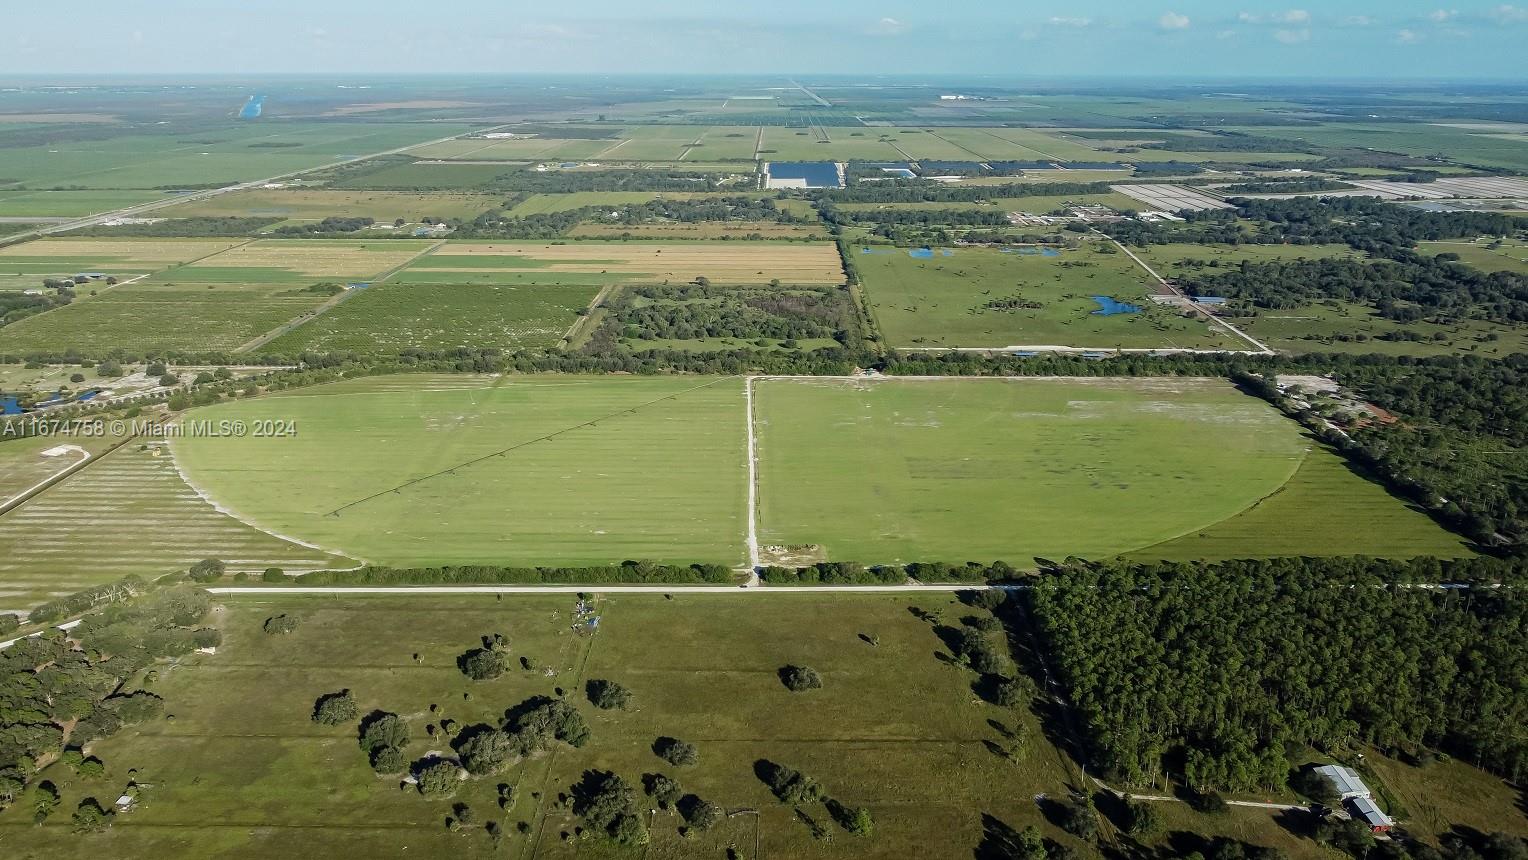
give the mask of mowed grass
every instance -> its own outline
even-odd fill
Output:
[[[577,312],[589,305],[599,289],[593,286],[417,284],[383,283],[356,292],[334,308],[268,343],[262,350],[291,356],[304,351],[348,351],[368,353],[395,353],[408,348],[498,347],[507,349],[553,346],[577,319]]]
[[[761,542],[768,545],[819,545],[829,558],[874,563],[1005,559],[1020,567],[1037,557],[1108,557],[1216,526],[1285,486],[1304,462],[1309,444],[1295,424],[1221,380],[988,380],[920,381],[890,379],[874,381],[758,381],[755,392],[758,426]],[[1354,477],[1351,483],[1301,495],[1335,523],[1369,523],[1395,532],[1352,536],[1356,548],[1372,548],[1391,538],[1403,547],[1427,521],[1364,515],[1377,506],[1372,486]],[[1227,541],[1226,555],[1275,555],[1294,543],[1292,537],[1235,531]],[[1339,533],[1324,534],[1327,550],[1340,549]],[[1347,515],[1342,507],[1357,498],[1360,509]],[[1319,513],[1300,512],[1306,524]],[[1447,548],[1441,536],[1429,548]]]
[[[1312,444],[1302,464],[1289,481],[1247,510],[1208,528],[1131,553],[1142,560],[1228,559],[1255,556],[1314,556],[1359,555],[1402,558],[1428,555],[1447,559],[1473,554],[1462,540],[1370,478],[1360,474],[1327,447]]]
[[[745,491],[743,382],[733,378],[395,376],[333,384],[285,395],[219,405],[187,413],[194,418],[295,421],[300,433],[294,438],[185,438],[173,442],[178,461],[211,498],[253,523],[370,561],[400,566],[460,563],[601,565],[630,559],[737,564],[743,555]],[[337,508],[380,494],[331,516]]]
[[[1052,345],[1098,348],[1245,348],[1245,344],[1205,322],[1149,302],[1149,277],[1127,255],[1101,253],[1090,246],[1051,257],[1002,252],[995,249],[957,248],[947,256],[937,249],[931,259],[916,259],[900,248],[853,249],[853,259],[860,273],[869,306],[888,343],[896,347],[988,347]],[[1095,294],[1138,306],[1140,312],[1100,316]],[[1037,308],[990,306],[1009,300],[1041,305]]]
[[[259,572],[274,565],[295,572],[354,564],[348,559],[288,541],[257,530],[215,509],[184,482],[163,445],[131,442],[0,517],[0,608],[22,608],[129,574],[151,577],[181,569],[202,558],[215,557],[225,560],[232,571]]]
[[[986,814],[1016,829],[1030,825],[1079,850],[1085,846],[1043,819],[1032,798],[1065,795],[1069,771],[1028,710],[993,707],[972,695],[973,674],[939,657],[945,650],[933,627],[910,608],[955,625],[963,615],[985,615],[948,594],[718,597],[655,594],[599,597],[600,632],[590,637],[570,632],[573,595],[506,597],[229,597],[212,618],[225,637],[216,655],[190,655],[153,685],[176,718],[130,728],[92,748],[109,765],[107,779],[61,778],[64,811],[86,796],[114,797],[132,767],[145,788],[136,809],[84,843],[60,814],[38,829],[22,804],[0,815],[0,840],[48,856],[232,855],[276,859],[337,851],[365,857],[720,857],[731,842],[750,856],[965,860],[982,840]],[[350,688],[362,708],[402,713],[410,722],[409,760],[451,750],[447,736],[428,737],[425,728],[447,717],[461,726],[502,721],[503,712],[528,698],[564,690],[591,726],[591,741],[516,763],[501,774],[464,781],[450,800],[428,800],[371,771],[355,741],[356,723],[326,728],[308,718],[316,697]],[[753,809],[692,840],[679,837],[679,817],[661,812],[651,819],[652,843],[642,851],[621,852],[596,841],[561,838],[577,824],[556,802],[588,770],[611,770],[639,787],[643,773],[668,772],[689,791],[731,810]],[[841,831],[818,804],[806,809],[834,835],[821,842],[754,775],[756,760],[784,763],[819,779],[833,798],[872,810],[876,832],[862,839]],[[514,657],[526,656],[552,672],[513,670],[493,682],[470,682],[455,668],[456,657],[493,631],[508,635]],[[633,690],[634,707],[623,711],[597,711],[583,696],[585,680],[613,679]],[[701,751],[698,765],[675,769],[650,752],[659,736],[684,737]],[[793,695],[775,674],[786,663],[809,663],[824,677],[823,689]],[[1016,761],[1005,761],[986,747],[1003,741],[999,728],[1019,728],[1029,740]],[[455,803],[469,803],[480,823],[454,834],[441,825]],[[275,613],[296,616],[300,626],[287,636],[267,636],[260,625]],[[510,835],[496,853],[482,829],[485,820],[500,820]],[[499,782],[517,786],[517,802],[501,815],[495,802]]]

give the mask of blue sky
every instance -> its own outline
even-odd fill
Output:
[[[7,4],[0,39],[0,74],[162,73],[522,73],[811,73],[1072,76],[1279,76],[1365,78],[1528,78],[1528,0],[1515,4],[1398,0],[1334,0],[1273,4],[1232,0],[991,0],[770,0],[766,2],[646,0],[445,0],[132,0]]]

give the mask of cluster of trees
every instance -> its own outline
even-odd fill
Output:
[[[111,226],[97,226],[71,232],[71,235],[91,236],[138,237],[207,237],[246,236],[256,234],[285,219],[278,217],[207,217],[172,218],[143,223],[130,223]]]
[[[1399,752],[1441,746],[1514,780],[1528,772],[1528,738],[1519,730],[1528,720],[1528,691],[1510,681],[1528,671],[1528,602],[1520,593],[1528,581],[1528,561],[1384,561],[1361,558],[1288,558],[1214,563],[1068,562],[1048,570],[1025,596],[1043,649],[1077,714],[1096,763],[1112,778],[1134,785],[1159,783],[1171,763],[1192,787],[1248,790],[1282,785],[1289,774],[1288,744],[1336,751],[1363,740]],[[1477,581],[1492,576],[1507,587],[1437,588],[1438,583]]]
[[[0,327],[20,320],[71,303],[73,296],[72,291],[59,290],[52,294],[30,295],[20,292],[0,292]]]
[[[182,655],[221,642],[218,630],[198,627],[211,607],[208,595],[199,589],[177,587],[148,593],[107,607],[69,631],[51,630],[39,636],[22,639],[0,652],[0,809],[17,800],[38,772],[60,758],[86,768],[86,750],[93,741],[112,735],[122,728],[155,718],[163,712],[163,700],[150,692],[125,688],[131,678],[160,659]],[[43,818],[52,808],[38,809]]]
[[[1227,194],[1306,193],[1324,192],[1350,189],[1355,187],[1345,182],[1320,178],[1296,178],[1292,179],[1275,179],[1252,181],[1231,184],[1217,189]]]
[[[943,562],[915,562],[905,566],[887,565],[868,566],[850,561],[820,563],[809,566],[794,568],[772,565],[761,569],[760,576],[763,581],[777,585],[843,584],[903,584],[910,578],[919,582],[932,583],[1006,581],[1016,576],[1014,568],[1005,562],[998,561],[989,565],[978,562],[958,564]]]
[[[846,341],[857,328],[852,302],[846,290],[839,288],[775,288],[764,290],[692,284],[677,286],[644,286],[621,292],[605,303],[612,334],[638,340],[720,338],[793,340],[812,338],[839,338]]]
[[[1528,276],[1506,271],[1486,273],[1440,256],[1430,257],[1406,252],[1403,259],[1371,260],[1344,258],[1256,262],[1246,261],[1228,270],[1199,270],[1179,279],[1177,284],[1190,294],[1226,296],[1263,309],[1299,308],[1319,300],[1334,299],[1374,306],[1382,316],[1405,323],[1425,318],[1447,323],[1472,316],[1506,324],[1528,323]]]
[[[822,803],[830,816],[846,831],[857,836],[869,836],[873,831],[873,819],[868,809],[863,807],[851,807],[832,798],[818,780],[794,769],[762,758],[754,764],[755,774],[770,790],[780,802],[795,807],[798,814],[807,820],[817,838],[826,838],[828,833],[806,817],[802,808]]]
[[[330,216],[316,222],[288,225],[275,229],[273,233],[283,236],[308,236],[352,233],[372,226],[376,223],[372,217]]]
[[[458,657],[458,667],[463,674],[474,680],[492,680],[504,674],[509,669],[509,639],[501,633],[482,636],[482,647],[471,649]]]
[[[609,771],[586,771],[579,783],[572,786],[573,812],[581,818],[590,830],[620,845],[639,846],[647,844],[650,838],[637,790],[621,777]]]
[[[1058,197],[1109,193],[1109,182],[1089,183],[1067,182],[991,185],[966,185],[918,180],[890,180],[881,182],[857,184],[844,189],[829,189],[813,192],[818,206],[848,203],[978,203],[1033,196]]]
[[[607,679],[591,679],[586,684],[586,695],[591,703],[603,710],[624,710],[630,707],[633,699],[631,691],[623,685]]]
[[[743,196],[727,196],[692,199],[660,199],[647,202],[593,208],[602,213],[600,221],[635,225],[657,221],[665,221],[685,223],[743,221],[757,221],[781,223],[796,223],[806,220],[785,209],[778,207],[774,199]]]
[[[648,773],[643,776],[644,791],[662,810],[677,810],[685,820],[687,826],[681,831],[686,835],[708,831],[725,817],[725,810],[717,804],[704,800],[693,794],[686,794],[678,781],[664,774]]]

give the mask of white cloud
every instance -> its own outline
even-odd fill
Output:
[[[1188,28],[1191,22],[1187,16],[1174,12],[1170,11],[1163,14],[1158,20],[1158,24],[1161,29],[1168,30],[1180,30]]]
[[[1342,21],[1343,26],[1362,27],[1372,26],[1377,23],[1376,19],[1370,16],[1362,15],[1347,16]]]
[[[1219,40],[1226,40],[1234,38],[1238,35],[1237,31],[1230,29],[1222,30],[1216,33],[1215,38]]]
[[[1503,4],[1494,8],[1487,13],[1489,17],[1500,23],[1528,23],[1528,9],[1507,4]]]
[[[1085,17],[1074,17],[1054,16],[1049,19],[1050,25],[1080,28],[1084,28],[1089,26],[1093,23],[1091,18]]]
[[[1414,31],[1409,29],[1403,29],[1397,32],[1396,37],[1397,43],[1405,45],[1415,44],[1421,41],[1422,37]]]
[[[1308,11],[1301,9],[1291,9],[1283,11],[1263,14],[1243,11],[1237,16],[1241,22],[1251,24],[1268,24],[1299,25],[1308,24],[1311,20],[1311,15]]]
[[[1452,10],[1438,9],[1428,14],[1427,18],[1435,23],[1444,23],[1456,17],[1458,14],[1457,10]]]
[[[906,29],[906,25],[900,20],[890,17],[883,17],[873,24],[870,29],[870,33],[878,35],[894,35],[902,32]]]
[[[1309,41],[1311,37],[1311,31],[1308,29],[1282,29],[1275,31],[1274,38],[1278,41],[1284,44],[1296,44]]]

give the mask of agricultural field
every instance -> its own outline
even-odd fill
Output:
[[[227,184],[275,176],[353,159],[471,130],[470,126],[450,123],[290,122],[277,127],[261,124],[230,124],[180,137],[166,133],[145,133],[126,130],[120,135],[61,144],[5,148],[3,152],[6,177],[24,177],[23,189],[44,190],[60,186],[89,189],[153,189]]]
[[[1319,352],[1372,353],[1395,356],[1406,355],[1420,356],[1465,353],[1489,357],[1501,357],[1528,349],[1528,331],[1521,326],[1509,327],[1477,320],[1445,325],[1424,321],[1403,323],[1385,319],[1369,307],[1338,301],[1328,301],[1291,309],[1267,310],[1252,318],[1228,318],[1234,325],[1275,350],[1294,353]],[[1383,340],[1381,335],[1410,337],[1414,339]]]
[[[853,250],[869,307],[889,345],[907,348],[990,347],[1053,345],[1095,348],[1246,348],[1244,342],[1219,329],[1149,301],[1153,282],[1127,255],[1100,252],[1095,244],[1076,250],[1025,253],[969,248],[934,251],[932,258],[914,258],[905,248],[861,247]],[[1096,295],[1134,306],[1137,311],[1101,315]]]
[[[1362,255],[1345,245],[1204,245],[1175,243],[1171,244],[1153,244],[1131,249],[1161,275],[1169,279],[1193,271],[1213,273],[1214,268],[1235,267],[1244,262],[1258,263],[1263,262],[1324,259],[1331,257],[1357,257]],[[1209,264],[1208,270],[1183,266],[1185,260],[1200,261]]]
[[[1308,126],[1261,126],[1238,129],[1250,133],[1304,141],[1320,146],[1364,148],[1421,157],[1432,157],[1441,153],[1451,160],[1467,165],[1501,168],[1519,171],[1528,170],[1528,148],[1520,137],[1482,133],[1477,129],[1459,128],[1419,122],[1395,123],[1351,123],[1345,122]]]
[[[65,259],[80,264],[66,270],[86,269],[86,260],[105,272],[115,272],[115,260],[125,260],[124,266],[163,269],[171,258],[203,257],[145,279],[104,288],[64,306],[0,328],[0,350],[23,353],[74,348],[84,354],[101,354],[116,347],[131,350],[233,351],[292,320],[316,311],[334,295],[328,289],[313,289],[313,285],[367,279],[403,265],[433,245],[429,241],[263,240],[237,244],[233,241],[102,240],[44,240],[0,250],[0,267],[6,266],[8,252],[51,251],[76,257],[28,257],[55,271]],[[111,254],[84,258],[87,249],[104,249]]]
[[[385,283],[355,291],[335,307],[262,346],[262,351],[293,356],[305,351],[395,354],[409,348],[431,349],[496,347],[506,349],[554,346],[579,317],[578,312],[588,306],[599,290],[590,286],[525,285],[473,285]]]
[[[349,191],[314,188],[286,188],[281,189],[254,189],[221,195],[174,208],[170,213],[177,217],[282,217],[294,222],[321,220],[326,217],[371,217],[380,224],[389,224],[400,218],[408,222],[419,222],[423,217],[471,219],[502,204],[500,195],[465,193],[424,194],[377,191]]]
[[[85,271],[95,271],[118,276],[154,272],[206,258],[241,244],[240,239],[124,239],[102,238],[45,238],[0,248],[0,275],[75,273]]]
[[[1315,454],[1295,423],[1217,380],[1013,380],[891,381],[759,381],[755,392],[759,441],[760,539],[765,545],[800,548],[834,559],[879,563],[1002,558],[1023,566],[1036,557],[1104,557],[1139,550],[1183,535],[1218,531],[1229,544],[1216,550],[1245,558],[1287,552],[1292,537],[1253,528],[1271,512],[1242,513],[1257,505],[1309,504],[1300,520],[1324,524],[1316,538],[1328,553],[1405,553],[1420,547],[1458,554],[1460,544],[1435,524],[1356,476],[1306,464]]]
[[[0,190],[0,217],[74,217],[112,211],[164,198],[166,193],[147,190],[109,191],[54,191],[40,190],[22,191]],[[2,231],[11,225],[0,225]]]
[[[844,282],[837,250],[832,244],[751,244],[611,242],[549,243],[541,242],[450,242],[416,261],[400,274],[404,283],[423,273],[435,278],[477,274],[493,277],[506,276],[506,282],[531,277],[578,275],[595,278],[596,282],[618,281],[689,281],[702,276],[719,283],[766,283],[774,279],[793,284],[832,284]]]
[[[129,574],[151,577],[181,569],[202,558],[215,557],[225,560],[231,570],[257,573],[274,565],[294,573],[323,568],[353,566],[350,560],[260,531],[216,509],[186,484],[162,443],[133,440],[0,517],[0,607],[22,608]],[[10,445],[22,443],[0,442],[0,452]]]
[[[294,422],[299,434],[285,438],[182,438],[172,442],[177,459],[194,483],[225,508],[260,526],[373,562],[401,566],[451,563],[608,564],[630,559],[737,564],[743,555],[745,489],[743,383],[737,378],[689,378],[401,376],[337,383],[254,400],[221,404],[188,413],[205,419],[277,419]]]

